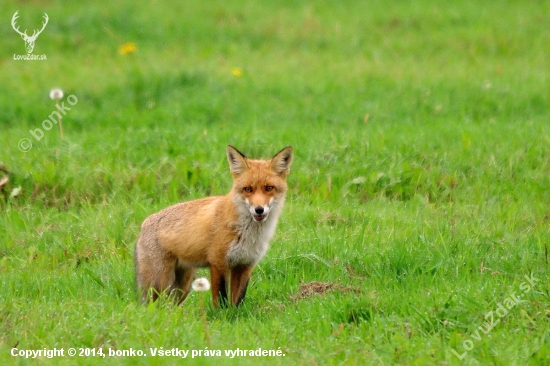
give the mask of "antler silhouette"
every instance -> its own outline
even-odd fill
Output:
[[[18,26],[16,25],[16,21],[18,17],[18,11],[12,16],[12,21],[11,23],[14,30],[19,34],[20,34],[24,41],[28,53],[31,53],[34,47],[34,44],[38,36],[45,28],[49,20],[48,16],[45,12],[44,19],[45,20],[42,24],[42,29],[38,30],[34,30],[32,35],[30,36],[27,35],[27,29],[23,32],[20,31]]]
[[[25,29],[25,32],[23,32],[19,31],[19,27],[16,28],[16,20],[18,17],[18,11],[16,11],[12,18],[11,24],[14,30],[19,34],[24,37],[28,37]]]
[[[49,19],[47,14],[45,13],[44,17],[45,21],[45,22],[41,23],[43,24],[42,29],[38,30],[40,31],[34,30],[33,34],[30,38],[36,39],[40,33],[44,30],[47,24]]]

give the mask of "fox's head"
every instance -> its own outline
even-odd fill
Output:
[[[261,222],[266,221],[270,213],[274,210],[279,209],[283,202],[287,189],[286,178],[289,173],[293,155],[293,149],[289,146],[285,148],[278,153],[270,160],[255,160],[249,159],[230,144],[227,149],[227,156],[234,181],[232,191],[236,198],[250,214],[252,219],[256,222]]]

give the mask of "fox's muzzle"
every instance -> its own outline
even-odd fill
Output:
[[[258,222],[264,221],[267,217],[269,212],[269,206],[265,207],[261,206],[252,207],[251,205],[250,210],[254,220]]]

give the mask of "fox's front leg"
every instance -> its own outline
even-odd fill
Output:
[[[220,304],[222,307],[226,307],[228,303],[227,286],[227,277],[228,271],[224,269],[218,268],[212,265],[210,266],[211,282],[212,302],[214,307],[217,308]]]
[[[240,266],[236,267],[231,270],[231,284],[230,289],[231,301],[231,305],[238,306],[244,299],[246,293],[249,280],[254,266],[250,265],[248,266]]]

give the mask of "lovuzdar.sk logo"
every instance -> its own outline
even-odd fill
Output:
[[[26,55],[14,55],[14,60],[46,60],[47,58],[45,54],[41,55],[36,55],[32,54],[35,44],[37,38],[45,28],[49,20],[48,15],[44,12],[44,20],[42,24],[42,28],[40,30],[36,29],[33,32],[33,34],[29,36],[26,28],[24,32],[19,31],[19,26],[17,26],[16,21],[18,17],[18,11],[16,11],[12,18],[11,24],[14,30],[21,36],[25,43],[25,46],[27,53]]]

